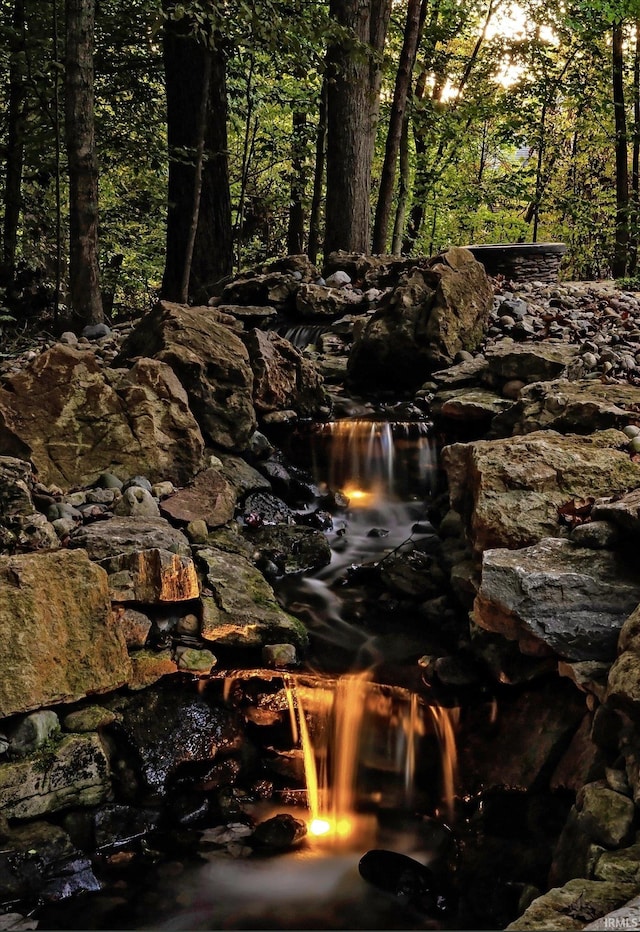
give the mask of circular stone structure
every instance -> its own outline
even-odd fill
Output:
[[[484,265],[487,274],[492,276],[501,275],[508,279],[519,281],[557,282],[561,261],[567,250],[565,243],[555,243],[533,243],[472,245],[465,247],[471,251],[477,261]]]

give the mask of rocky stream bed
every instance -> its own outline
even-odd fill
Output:
[[[637,927],[640,898],[640,562],[640,300],[607,284],[491,281],[467,250],[453,249],[429,262],[335,254],[321,276],[303,257],[290,257],[238,278],[204,308],[160,303],[141,319],[31,341],[1,356],[0,374],[0,929],[61,928],[427,928],[592,929]],[[317,851],[307,836],[304,762],[290,724],[290,684],[309,693],[364,662],[375,667],[360,810],[377,823],[375,840],[355,853]],[[389,510],[358,511],[353,493],[319,474],[317,440],[328,421],[388,425],[396,463],[406,453],[407,475],[397,528]],[[391,719],[405,727],[415,703],[423,710],[411,794],[382,751]],[[437,709],[453,709],[458,757],[454,803],[445,805]],[[413,871],[387,882],[375,864],[356,869],[358,858],[371,846],[415,855]],[[432,458],[416,457],[414,436],[429,437]]]

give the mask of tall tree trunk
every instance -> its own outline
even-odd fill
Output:
[[[381,74],[381,55],[384,45],[391,4],[390,0],[330,0],[330,14],[337,24],[347,30],[351,38],[334,41],[327,51],[328,83],[328,132],[325,255],[338,248],[353,252],[368,252],[370,245],[370,214],[371,166],[378,111]]]
[[[168,17],[164,26],[163,49],[167,103],[167,127],[169,159],[168,203],[165,266],[161,294],[168,300],[181,301],[183,297],[183,280],[190,229],[193,221],[197,181],[197,152],[202,104],[206,106],[206,123],[198,217],[187,292],[189,297],[203,300],[219,280],[230,274],[233,267],[233,240],[228,168],[226,66],[223,50],[219,46],[206,48],[188,35],[188,24]],[[202,89],[208,67],[212,70],[207,98],[203,102]]]
[[[328,83],[325,75],[322,85],[319,109],[318,125],[317,129],[313,187],[313,191],[309,225],[309,237],[307,253],[311,262],[315,264],[320,248],[321,241],[320,226],[320,221],[326,154],[327,132],[327,93]]]
[[[382,253],[386,251],[396,173],[396,169],[401,142],[404,117],[408,103],[408,93],[415,61],[420,30],[420,17],[422,0],[409,0],[403,43],[397,72],[381,177],[375,218],[373,238],[373,253]]]
[[[616,214],[614,252],[611,265],[612,274],[617,278],[625,275],[628,258],[629,230],[629,200],[628,145],[625,106],[624,85],[624,36],[623,23],[620,21],[613,24],[612,39],[612,78],[615,130],[616,203]]]
[[[24,0],[15,0],[10,41],[8,125],[6,155],[6,162],[3,233],[3,279],[8,283],[12,281],[15,275],[16,257],[21,200],[21,193],[24,152],[25,106],[26,91],[23,60],[25,41],[25,7]]]
[[[399,172],[397,201],[392,242],[392,254],[397,256],[401,254],[409,192],[409,174],[410,170],[409,147],[409,112],[407,108],[404,115],[401,133],[399,152]]]
[[[93,58],[95,9],[93,0],[66,0],[65,120],[65,132],[69,171],[69,279],[70,301],[73,313],[87,324],[102,322],[103,316],[98,258],[98,171],[95,144],[94,117],[94,81]]]
[[[287,236],[287,250],[289,255],[302,254],[304,246],[305,221],[304,212],[304,202],[306,189],[307,123],[305,112],[294,110],[292,117],[292,134],[291,157],[292,168],[290,200]]]

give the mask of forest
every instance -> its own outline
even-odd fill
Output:
[[[118,314],[142,312],[160,296],[179,302],[205,303],[232,274],[282,254],[306,253],[314,263],[333,250],[429,256],[450,245],[561,241],[568,246],[564,275],[570,279],[637,278],[640,219],[640,0],[279,0],[2,0],[0,110],[2,253],[0,260],[0,326],[42,313],[94,323]]]

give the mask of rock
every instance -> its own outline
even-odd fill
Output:
[[[204,649],[200,650],[192,648],[186,648],[184,649],[177,649],[176,653],[178,669],[199,673],[209,673],[214,665],[217,663],[217,659],[211,651]]]
[[[109,336],[112,332],[108,325],[104,323],[99,323],[97,324],[91,324],[84,327],[81,334],[84,338],[91,340],[97,340]]]
[[[262,274],[247,272],[241,275],[225,286],[221,298],[221,305],[272,306],[281,309],[291,306],[299,286],[298,282],[289,270],[282,271],[274,269]]]
[[[567,343],[551,342],[532,344],[515,343],[505,340],[485,349],[484,353],[489,373],[504,380],[519,379],[526,383],[543,382],[562,377],[575,361],[578,355],[578,348]]]
[[[389,555],[380,563],[380,576],[384,584],[394,592],[406,597],[423,599],[430,598],[440,594],[444,579],[433,556],[414,549],[406,552],[399,551]]]
[[[115,623],[111,609],[105,571],[91,562],[84,552],[64,550],[52,552],[0,558],[0,641],[7,646],[4,655],[5,668],[0,671],[0,717],[57,703],[75,701],[90,693],[100,693],[120,688],[127,680],[131,670],[125,642]]]
[[[550,538],[523,550],[487,550],[483,556],[481,585],[474,607],[475,622],[481,627],[518,641],[525,653],[550,650],[569,660],[579,661],[586,660],[605,661],[615,658],[618,634],[625,619],[640,601],[640,584],[635,567],[618,554],[581,548],[567,541]]]
[[[218,470],[209,468],[198,474],[190,485],[163,500],[160,505],[160,513],[165,517],[182,524],[188,524],[202,519],[209,529],[225,524],[234,516],[237,494],[234,488]]]
[[[580,546],[596,549],[614,549],[620,541],[620,533],[617,528],[606,521],[590,521],[586,523],[575,527],[571,530],[571,540]]]
[[[216,644],[233,647],[248,648],[261,647],[268,643],[290,642],[301,649],[307,645],[307,633],[302,623],[282,610],[278,604],[272,589],[263,577],[246,558],[239,554],[230,554],[218,549],[206,548],[199,551],[196,558],[203,575],[202,598],[203,611],[202,637]]]
[[[251,466],[242,458],[228,454],[221,454],[220,459],[219,471],[235,491],[236,498],[240,498],[253,491],[270,489],[270,483],[259,471]]]
[[[604,700],[610,666],[609,662],[588,661],[569,663],[561,660],[558,664],[558,674],[569,678],[583,692],[594,694],[600,702]]]
[[[251,327],[258,327],[265,328],[274,323],[277,318],[277,310],[273,307],[267,307],[248,305],[227,304],[216,306],[219,312],[230,316],[241,322],[244,328]]]
[[[139,758],[141,770],[146,786],[155,796],[164,794],[170,779],[176,777],[181,766],[192,762],[216,760],[238,750],[242,741],[242,734],[236,717],[229,710],[210,707],[202,697],[178,689],[150,692],[122,701],[117,710],[122,714],[121,730]]]
[[[89,863],[73,845],[68,835],[59,827],[43,821],[13,827],[8,836],[4,838],[0,855],[0,901],[6,902],[24,900],[32,902],[43,901],[58,901],[79,893],[94,893],[101,889]],[[3,926],[5,928],[18,930],[36,928],[38,920],[35,925]]]
[[[122,496],[115,507],[113,512],[118,516],[125,517],[160,517],[160,512],[157,503],[149,491],[141,487],[133,486],[124,491]]]
[[[577,823],[582,830],[593,842],[606,848],[618,848],[629,844],[633,837],[633,829],[635,810],[633,800],[612,790],[602,781],[598,781],[584,785],[576,797]]]
[[[625,903],[639,892],[637,884],[601,882],[582,879],[572,879],[561,888],[555,888],[535,900],[521,917],[506,927],[507,932],[547,932],[551,929],[558,930],[580,930],[588,927],[585,923],[602,916]]]
[[[297,665],[297,653],[294,645],[286,643],[284,644],[269,644],[262,648],[262,660],[268,666],[278,669]]]
[[[300,416],[307,417],[316,415],[320,410],[329,406],[328,399],[322,385],[322,378],[313,364],[285,339],[272,332],[266,333],[255,329],[245,334],[244,338],[254,375],[254,385],[253,398],[256,410],[261,414],[292,409]]]
[[[142,489],[151,494],[152,490],[152,484],[146,476],[136,475],[126,480],[121,488],[123,493],[132,488],[137,489]]]
[[[176,490],[174,484],[168,480],[163,482],[159,482],[154,484],[151,490],[153,497],[158,500],[164,499],[173,494]]]
[[[636,413],[640,400],[640,387],[625,384],[615,385],[592,380],[573,380],[560,379],[555,381],[542,381],[529,385],[522,390],[517,404],[507,416],[499,418],[494,425],[494,430],[503,433],[525,434],[540,430],[554,430],[564,433],[586,434],[610,428],[622,429]]]
[[[636,536],[640,535],[640,489],[635,489],[610,501],[596,502],[592,514],[593,520],[602,520],[612,523],[623,532]]]
[[[7,525],[10,519],[30,517],[35,510],[30,491],[34,481],[31,464],[11,456],[0,456],[0,523]]]
[[[512,402],[498,394],[487,389],[471,388],[461,388],[438,392],[432,401],[431,414],[434,418],[455,423],[464,423],[477,424],[485,428],[495,416],[507,410],[512,406]]]
[[[94,806],[110,797],[111,791],[111,780],[108,760],[99,738],[94,735],[64,735],[52,749],[45,747],[30,757],[18,762],[0,764],[0,807],[8,818],[34,818],[45,813],[77,806]]]
[[[95,705],[90,705],[69,714],[65,716],[63,723],[64,727],[67,731],[80,733],[93,732],[112,724],[118,717],[116,713],[106,707]]]
[[[32,461],[42,482],[64,487],[92,484],[105,468],[127,475],[141,468],[153,478],[174,478],[182,483],[198,469],[203,446],[202,436],[188,406],[185,394],[170,369],[152,361],[142,361],[128,373],[102,371],[93,353],[80,351],[56,343],[30,366],[7,381],[7,388],[0,389],[0,439],[5,452]]]
[[[493,292],[483,268],[466,249],[452,248],[402,276],[397,287],[370,319],[360,337],[354,342],[348,365],[348,374],[353,383],[378,386],[382,383],[388,388],[418,388],[431,372],[452,363],[457,352],[476,348],[482,337],[493,302]]]
[[[304,526],[279,524],[248,531],[247,538],[262,561],[271,561],[277,568],[279,574],[288,575],[303,572],[313,572],[329,564],[331,560],[331,551],[327,538],[321,531]]]
[[[585,437],[574,435],[564,436],[552,431],[535,432],[521,437],[446,446],[442,452],[442,461],[448,480],[452,507],[462,514],[474,547],[478,551],[496,547],[524,547],[545,537],[566,535],[568,531],[560,524],[557,508],[572,499],[623,493],[640,485],[640,465],[631,461],[625,451],[626,437],[619,431],[607,430]]]
[[[227,327],[217,322],[210,308],[187,307],[162,301],[140,320],[123,345],[120,359],[127,360],[140,355],[156,357],[171,367],[184,387],[192,410],[207,441],[228,450],[243,451],[256,425],[252,397],[253,378],[247,353],[241,340]]]
[[[326,285],[333,288],[340,288],[347,284],[351,284],[351,278],[348,273],[342,270],[337,270],[326,277]]]
[[[148,616],[142,612],[132,608],[127,608],[122,605],[114,605],[114,614],[117,624],[121,630],[129,650],[137,650],[144,647],[152,627],[152,623]]]
[[[67,345],[72,346],[76,346],[78,343],[78,338],[76,334],[72,331],[66,331],[61,334],[60,338],[60,342]]]
[[[404,854],[384,849],[372,849],[365,853],[358,863],[358,870],[363,879],[374,886],[397,897],[400,901],[420,912],[432,916],[445,916],[454,905],[450,892],[441,879],[437,878],[433,871],[417,860]]]
[[[123,553],[103,559],[100,564],[108,573],[110,598],[116,602],[139,602],[143,603],[178,602],[199,598],[199,587],[194,564],[190,558],[159,549],[150,549],[128,553]]]
[[[296,293],[296,311],[302,318],[339,317],[349,312],[354,306],[363,303],[362,294],[347,290],[337,285],[331,284],[330,276],[325,285],[317,284],[302,284]]]
[[[507,694],[501,699],[499,714],[495,722],[489,723],[486,716],[470,716],[461,726],[457,740],[460,768],[464,774],[467,791],[501,789],[525,791],[534,788],[548,771],[551,763],[558,761],[584,718],[584,700],[570,683],[552,679],[545,684],[544,690]],[[492,748],[510,748],[508,755],[496,754]]]
[[[36,751],[54,735],[60,731],[60,723],[57,714],[50,710],[40,710],[24,717],[20,722],[9,734],[10,743],[9,745],[12,756],[23,757]]]
[[[447,390],[466,387],[477,387],[477,383],[483,380],[483,376],[488,370],[487,360],[481,353],[471,359],[459,362],[442,370],[431,373],[430,377],[440,389]]]
[[[281,499],[269,492],[258,491],[249,494],[245,499],[241,507],[241,513],[246,525],[251,528],[260,527],[264,525],[280,525],[294,522],[294,514],[291,508]]]
[[[610,912],[583,927],[585,931],[594,932],[604,932],[604,930],[633,930],[640,927],[640,897],[636,896],[621,907]],[[616,854],[612,853],[606,857],[614,859]],[[619,859],[624,863],[624,851]],[[633,861],[627,865],[633,867]],[[614,879],[613,883],[622,882]],[[638,880],[631,881],[638,884]]]
[[[126,517],[112,519],[87,525],[79,529],[73,536],[69,546],[84,548],[92,560],[98,561],[123,553],[133,553],[139,550],[158,549],[188,557],[192,554],[188,541],[183,533],[173,527],[163,518],[155,518]]]
[[[173,658],[170,650],[158,651],[140,649],[131,655],[131,674],[127,684],[131,690],[145,689],[163,677],[177,672],[177,665]]]
[[[259,845],[270,848],[281,850],[291,848],[302,840],[307,835],[307,826],[305,822],[295,818],[287,813],[281,813],[257,825],[252,836],[253,841]]]
[[[603,761],[598,749],[591,740],[592,715],[586,714],[567,749],[556,767],[550,780],[550,789],[554,792],[568,790],[577,793],[585,783],[592,779],[592,775]]]

